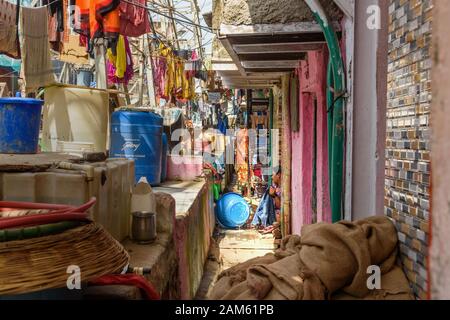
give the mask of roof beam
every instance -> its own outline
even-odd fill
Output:
[[[241,61],[242,65],[245,69],[260,68],[266,68],[275,69],[282,68],[280,69],[290,68],[295,69],[298,65],[298,60],[264,60],[262,61]]]
[[[234,50],[238,55],[241,54],[279,53],[294,53],[312,51],[317,50],[321,48],[325,42],[311,42],[307,43],[301,42],[295,43],[285,43],[253,44],[236,44],[232,46]]]
[[[236,26],[234,25],[220,24],[220,34],[224,36],[230,36],[237,35],[241,36],[248,35],[266,35],[285,34],[312,33],[321,33],[322,31],[320,25],[315,22],[294,22],[296,23],[276,24],[265,24],[243,25]],[[338,22],[334,22],[335,30],[337,31],[341,30],[340,24]]]

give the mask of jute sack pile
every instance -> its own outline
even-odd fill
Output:
[[[211,299],[238,300],[314,300],[339,299],[412,299],[409,284],[402,270],[396,265],[397,251],[397,234],[394,226],[387,217],[373,217],[356,222],[342,222],[335,224],[322,223],[303,227],[301,236],[292,236],[284,240],[282,248],[275,253],[254,259],[225,271],[220,276],[210,296]],[[367,285],[368,275],[368,267],[373,265],[379,266],[381,270],[381,290],[370,290]]]

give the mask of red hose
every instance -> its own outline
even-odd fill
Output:
[[[5,206],[10,208],[31,209],[47,209],[50,207],[57,209],[45,214],[39,214],[27,216],[0,218],[0,229],[4,229],[17,227],[27,225],[36,225],[53,223],[63,221],[68,221],[87,220],[87,210],[95,204],[96,199],[92,198],[89,202],[78,207],[58,205],[41,204],[33,203],[9,202],[0,202],[0,206]]]

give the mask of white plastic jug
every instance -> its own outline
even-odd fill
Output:
[[[152,188],[145,177],[142,177],[133,189],[131,203],[131,212],[149,212],[156,213],[156,199],[154,194]]]

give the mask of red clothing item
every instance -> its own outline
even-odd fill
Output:
[[[134,37],[138,37],[151,31],[151,28],[148,16],[147,10],[139,6],[123,1],[122,0],[119,7],[120,23],[120,34],[125,36]],[[146,0],[134,0],[130,1],[142,6],[146,6]]]
[[[99,278],[95,280],[89,282],[89,285],[101,286],[104,285],[125,285],[134,286],[142,290],[145,295],[147,300],[160,300],[160,296],[149,282],[142,276],[134,274],[123,274],[119,275],[106,275]]]

